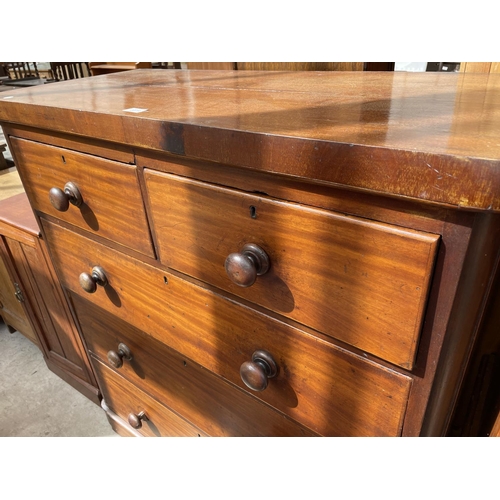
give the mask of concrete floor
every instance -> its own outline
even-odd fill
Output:
[[[109,424],[103,410],[49,370],[38,347],[19,333],[10,334],[0,318],[0,437],[118,437]]]

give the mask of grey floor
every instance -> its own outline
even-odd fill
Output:
[[[0,437],[119,437],[111,428],[103,410],[61,379],[47,368],[40,350],[33,343],[17,332],[11,335],[0,318]]]

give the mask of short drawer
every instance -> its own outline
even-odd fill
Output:
[[[85,230],[133,249],[145,255],[153,257],[154,253],[135,166],[121,163],[74,151],[17,138],[11,138],[14,155],[32,206],[37,210],[58,218]],[[66,201],[69,197],[63,194],[68,183],[73,183],[81,194],[81,206],[76,206]],[[57,209],[52,204],[49,198],[49,193],[53,187],[61,190],[59,194],[62,205]]]
[[[152,216],[152,223],[161,262],[170,267],[214,285],[405,368],[412,369],[425,310],[439,236],[342,215],[241,192],[146,169],[145,175]],[[256,278],[243,255],[253,255],[247,244],[256,245],[268,255],[269,270]],[[230,274],[225,271],[225,261],[231,255],[233,270]],[[241,282],[235,285],[228,275]]]
[[[94,358],[92,362],[98,376],[106,406],[140,433],[145,436],[153,437],[172,436],[200,436],[205,434],[164,406],[160,404],[135,386]]]
[[[315,433],[266,405],[206,370],[164,344],[72,293],[72,298],[89,350],[106,365],[172,409],[209,435],[216,436],[315,436]],[[124,344],[130,351],[132,359],[123,359],[121,367],[111,366],[107,358],[110,351],[119,352],[119,344]]]
[[[326,435],[399,435],[403,421],[411,378],[363,358],[233,301],[96,243],[49,222],[43,223],[55,263],[67,288],[114,315],[142,330],[211,371],[246,390],[249,394],[264,401],[317,432]],[[241,364],[251,360],[254,352],[261,349],[269,351],[279,365],[279,374],[271,380],[267,389],[262,392],[253,392],[244,385],[239,375]],[[81,271],[88,273],[96,266],[102,267],[109,283],[92,294],[84,292],[78,282]]]

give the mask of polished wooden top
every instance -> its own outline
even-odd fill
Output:
[[[104,139],[125,144],[250,168],[274,172],[466,208],[500,211],[500,75],[461,73],[212,71],[160,70],[137,70],[128,72],[76,80],[1,93],[0,102],[0,121],[27,125]]]
[[[33,235],[39,235],[39,228],[32,209],[25,192],[23,192],[8,198],[0,200],[0,221],[14,227],[22,230]]]

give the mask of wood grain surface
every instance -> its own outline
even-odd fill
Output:
[[[362,62],[238,62],[235,69],[242,70],[275,71],[363,71],[364,63]]]
[[[500,126],[500,75],[470,73],[318,72],[138,70],[111,75],[75,80],[13,91],[0,99],[0,122],[24,124],[90,137],[243,167],[295,176],[465,208],[500,211],[500,187],[498,130]]]
[[[11,260],[9,251],[5,243],[5,239],[0,236],[0,314],[6,324],[23,334],[38,346],[39,344],[37,337],[32,327],[26,311],[21,302],[16,299],[16,290],[14,285],[16,277],[12,275],[14,271],[11,267]],[[21,280],[17,279],[18,285]]]
[[[232,62],[187,62],[187,70],[232,70],[236,69],[235,67],[236,63]]]
[[[146,170],[145,175],[154,230],[162,263],[303,323],[327,334],[406,368],[412,368],[422,322],[439,236],[400,228],[296,205],[178,177]],[[229,253],[238,252],[246,243],[255,243],[264,249],[270,257],[271,269],[250,287],[243,288],[232,283],[225,272],[224,263]]]
[[[264,349],[272,353],[281,366],[280,373],[263,393],[247,391],[319,433],[326,435],[400,435],[411,379],[404,375],[383,367],[319,339],[162,271],[142,263],[42,219],[43,226],[55,265],[66,287],[109,312],[116,315],[231,382],[247,390],[239,375],[240,365],[250,359],[255,350]],[[78,283],[81,271],[87,271],[96,265],[103,267],[110,284],[92,294],[85,293]]]
[[[464,62],[460,64],[460,72],[484,73],[496,73],[500,72],[500,63],[496,62]]]
[[[93,386],[96,398],[97,394],[96,383],[88,357],[77,330],[50,260],[47,255],[43,240],[36,239],[34,245],[29,245],[8,237],[4,237],[10,262],[14,269],[15,275],[23,294],[24,300],[22,305],[31,321],[27,324],[32,326],[33,335],[32,340],[41,348],[48,365],[52,369],[54,365],[75,380],[77,389],[86,391]],[[18,330],[25,334],[25,325]]]
[[[138,414],[145,411],[146,417],[138,431],[142,435],[152,437],[200,437],[205,434],[165,406],[160,404],[135,386],[130,383],[97,360],[93,358],[93,364],[98,374],[106,404],[113,412],[126,421],[131,413]]]
[[[500,412],[499,412],[496,419],[493,427],[490,434],[490,437],[500,437]]]
[[[39,234],[39,227],[26,193],[22,192],[6,199],[0,200],[0,221],[2,225],[3,234],[6,235],[5,231],[10,230],[5,227],[10,225],[11,231],[15,231],[18,236],[24,233],[37,237]],[[34,241],[34,238],[28,236],[29,240]]]
[[[14,154],[26,186],[28,196],[35,209],[62,219],[85,230],[115,241],[149,256],[154,256],[153,250],[135,166],[120,163],[56,147],[12,137],[11,142]],[[56,187],[62,190],[67,182],[74,182],[82,194],[83,204],[80,208],[70,204],[67,212],[59,212],[50,204],[49,193],[51,188]]]
[[[108,367],[107,354],[111,349],[116,349],[119,343],[124,342],[131,351],[133,359],[125,362],[117,371],[125,378],[174,410],[206,433],[213,436],[316,436],[317,434],[273,409],[268,405],[248,395],[242,390],[228,383],[169,347],[120,319],[113,316],[72,292],[71,297],[79,318],[90,351]]]
[[[249,193],[256,193],[285,201],[360,217],[371,220],[384,222],[397,226],[415,229],[436,234],[441,234],[444,220],[451,218],[454,211],[450,208],[437,207],[433,205],[420,203],[414,200],[377,195],[372,193],[343,189],[339,186],[311,183],[301,179],[255,171],[195,160],[184,159],[163,153],[142,152],[136,156],[138,167],[168,173],[240,190]],[[473,217],[473,212],[467,211],[468,217]]]
[[[38,225],[25,192],[7,199],[0,201],[0,232],[2,243],[0,250],[11,269],[11,280],[5,275],[0,276],[0,301],[5,306],[0,311],[7,323],[15,327],[39,346],[50,369],[94,401],[98,403],[98,389],[89,360],[48,254],[44,241],[40,238]],[[18,283],[22,291],[24,300],[22,304],[15,299],[12,284],[13,280]],[[9,314],[11,307],[18,308],[16,313],[25,315],[24,323],[20,323]],[[1,300],[6,292],[8,296]]]
[[[53,131],[46,131],[33,128],[29,126],[3,126],[5,134],[8,138],[11,136],[23,138],[33,141],[61,147],[67,149],[73,150],[125,163],[134,164],[134,154],[132,148],[126,145],[116,144],[110,144],[94,138],[75,137],[70,134]]]
[[[186,205],[166,203],[158,193],[144,201],[148,216],[155,219],[153,236],[159,244],[163,263],[156,262],[154,251],[138,253],[132,231],[122,244],[98,234],[56,220],[60,213],[44,216],[44,228],[58,271],[86,320],[85,334],[91,338],[102,362],[121,336],[134,346],[142,373],[125,363],[118,373],[155,399],[165,403],[208,434],[225,435],[219,429],[228,428],[231,435],[303,435],[305,430],[322,435],[444,435],[462,387],[472,350],[484,340],[484,305],[488,302],[498,258],[500,194],[500,77],[491,63],[488,75],[469,72],[412,74],[408,73],[232,71],[136,71],[11,91],[0,97],[0,116],[9,144],[21,137],[88,153],[98,156],[135,161],[139,201],[147,192],[143,167],[218,184],[209,192],[192,180],[170,194],[183,198]],[[351,227],[364,227],[370,235],[387,225],[399,227],[384,234],[374,249],[386,249],[384,257],[371,263],[387,279],[410,255],[386,236],[412,233],[440,234],[435,270],[421,256],[402,267],[432,280],[427,306],[421,293],[425,316],[415,360],[397,345],[391,367],[384,349],[393,350],[392,341],[373,341],[378,358],[360,346],[321,333],[330,326],[325,318],[312,329],[309,320],[320,317],[310,304],[320,299],[330,308],[323,286],[310,286],[336,276],[327,264],[330,250],[340,247],[329,221],[348,235],[341,255],[373,255],[368,239],[349,237]],[[258,278],[258,283],[285,268],[278,292],[275,283],[254,297],[244,297],[217,282],[221,268],[215,259],[247,242],[248,234],[267,249],[273,259],[270,274]],[[244,386],[237,371],[256,349],[268,350],[278,362],[279,374],[261,394]],[[78,276],[102,265],[111,284],[90,295],[79,287]],[[192,408],[193,394],[200,398],[204,387],[203,412],[214,400],[223,401],[221,418],[214,418],[220,408],[215,406],[204,422],[215,421],[210,431]],[[356,313],[367,303],[384,303],[377,289],[361,293],[367,275],[353,287]],[[402,299],[396,299],[399,319],[422,318],[422,309],[405,311]],[[112,213],[114,222],[133,213],[133,202]],[[288,265],[287,252],[298,242],[301,249]],[[283,306],[289,299],[300,319],[290,316]],[[362,342],[379,330],[358,331]],[[350,328],[346,306],[337,313]],[[180,366],[164,373],[167,358]],[[276,308],[263,304],[271,290]],[[108,163],[102,159],[98,169],[107,177]],[[264,223],[271,221],[282,247]],[[426,246],[435,250],[437,235]],[[186,221],[196,231],[181,230]],[[323,218],[324,209],[339,212]],[[326,236],[301,238],[309,232]],[[259,428],[261,418],[269,424],[266,429]],[[181,224],[168,226],[170,216]],[[246,191],[235,196],[230,187]],[[184,378],[180,372],[195,365]],[[377,320],[387,306],[375,312]],[[359,216],[379,222],[358,221]],[[209,235],[215,221],[218,229]]]

